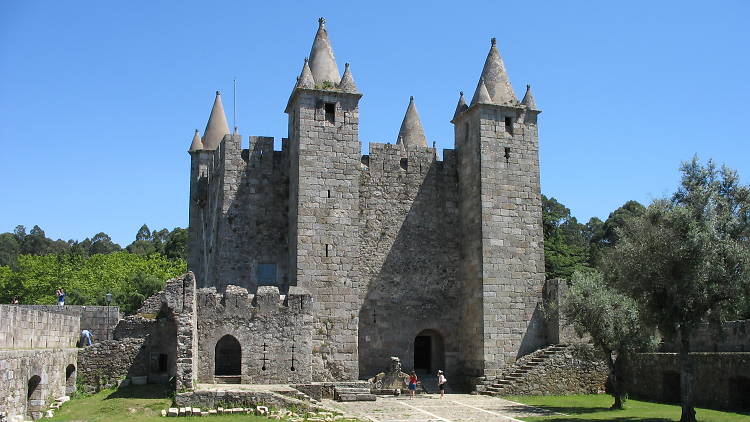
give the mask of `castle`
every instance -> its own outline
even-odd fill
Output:
[[[474,96],[468,104],[461,92],[453,117],[455,148],[443,150],[441,161],[434,143],[430,147],[412,97],[394,144],[370,143],[369,154],[363,156],[358,131],[360,97],[349,63],[341,76],[322,17],[313,44],[287,103],[288,138],[283,138],[281,151],[275,151],[273,137],[249,136],[249,149],[241,149],[241,135],[229,129],[218,91],[203,136],[196,130],[190,149],[189,266],[202,293],[197,293],[198,382],[240,370],[244,381],[281,381],[262,376],[271,355],[284,361],[290,371],[289,356],[310,368],[303,378],[314,381],[359,379],[388,368],[390,356],[400,357],[404,367],[433,372],[442,368],[455,378],[495,377],[518,358],[548,343],[538,307],[545,279],[537,127],[538,110],[528,85],[522,102],[517,99],[493,38]],[[276,300],[288,307],[282,319],[295,326],[293,334],[281,334],[283,323],[246,330],[256,309]],[[201,316],[209,314],[212,321],[229,320],[201,328]],[[218,304],[235,309],[231,316],[214,312]],[[218,368],[233,359],[241,359],[242,368]],[[271,350],[271,339],[284,337],[287,344]]]

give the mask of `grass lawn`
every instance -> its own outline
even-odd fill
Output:
[[[528,422],[596,421],[643,422],[656,422],[679,421],[682,409],[676,405],[661,404],[630,399],[626,402],[624,410],[612,411],[608,409],[614,401],[610,395],[574,395],[572,396],[508,396],[503,398],[513,401],[530,405],[565,414],[542,417],[535,417],[523,418]],[[698,421],[707,422],[750,422],[750,415],[712,410],[708,409],[696,408],[696,417]]]
[[[74,399],[66,403],[55,413],[55,417],[51,419],[44,418],[43,421],[110,422],[163,422],[168,419],[161,417],[161,410],[171,407],[172,400],[168,390],[162,385],[151,385],[126,387],[118,390],[106,390],[93,395]],[[200,416],[179,418],[179,420],[188,419],[193,420],[229,422],[236,421],[252,422],[269,421],[267,417],[242,414],[243,415],[218,415],[200,419]]]

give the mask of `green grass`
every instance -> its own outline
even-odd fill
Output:
[[[161,417],[161,410],[172,407],[172,400],[169,390],[163,385],[152,385],[126,387],[116,390],[106,390],[93,395],[72,399],[55,412],[55,418],[43,420],[52,422],[61,421],[92,422],[165,422],[167,419]],[[267,417],[242,414],[240,415],[216,415],[204,420],[199,416],[186,418],[192,420],[231,422],[236,421],[251,422],[270,421]]]
[[[513,396],[503,397],[509,400],[534,406],[564,414],[541,417],[527,417],[522,420],[529,422],[597,421],[638,422],[656,422],[679,421],[681,413],[680,406],[641,401],[630,399],[626,402],[624,410],[608,410],[614,401],[610,395],[574,395],[572,396]],[[707,422],[750,422],[750,415],[706,409],[696,408],[696,417],[698,421]]]

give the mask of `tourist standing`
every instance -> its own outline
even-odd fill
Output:
[[[445,388],[447,381],[442,370],[438,370],[438,385],[440,393],[440,399],[444,398]]]
[[[56,293],[59,307],[60,306],[64,306],[65,294],[64,289],[61,288],[56,291]]]
[[[415,396],[415,395],[418,379],[416,374],[415,371],[412,371],[409,380],[408,388],[410,392],[410,397],[412,400]]]

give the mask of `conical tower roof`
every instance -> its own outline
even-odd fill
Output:
[[[426,139],[421,121],[415,105],[413,96],[411,96],[409,104],[405,116],[402,122],[398,136],[397,144],[402,143],[407,147],[418,146],[423,147],[427,147]]]
[[[467,104],[464,97],[464,92],[460,90],[460,96],[454,113],[452,121],[456,119],[460,114],[468,108]]]
[[[336,85],[341,79],[327,32],[325,28],[325,19],[321,17],[319,20],[319,26],[311,50],[309,57],[309,65],[316,85],[320,85],[326,82]]]
[[[478,84],[471,102],[472,105],[479,103],[484,104],[492,104],[492,100],[490,95],[486,86],[483,78],[481,78]]]
[[[338,86],[341,91],[352,93],[357,93],[358,91],[351,72],[349,63],[345,63],[345,71]]]
[[[485,62],[480,79],[484,79],[485,85],[493,104],[504,105],[509,104],[514,105],[518,103],[517,97],[515,96],[502,59],[496,46],[496,38],[491,38],[491,47]]]
[[[198,129],[196,129],[190,147],[188,151],[189,152],[199,151],[203,149],[203,144],[200,137]]]
[[[538,110],[536,103],[531,90],[531,85],[527,83],[526,88],[526,92],[523,98],[522,103],[524,105],[529,109],[534,110]]]
[[[204,132],[203,141],[204,150],[215,150],[219,145],[224,136],[230,133],[226,117],[221,100],[220,92],[216,90],[216,96],[206,128]]]
[[[303,68],[297,82],[296,88],[300,88],[313,89],[315,85],[314,79],[308,62],[308,58],[305,58]]]

